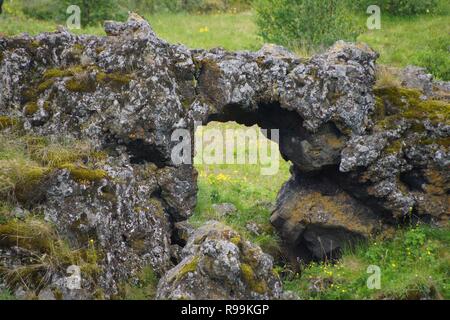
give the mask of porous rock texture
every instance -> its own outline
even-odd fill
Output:
[[[174,130],[184,128],[193,135],[195,122],[228,121],[280,130],[280,153],[292,163],[292,177],[281,190],[271,220],[285,241],[291,255],[307,259],[319,259],[336,253],[348,243],[388,229],[399,221],[414,217],[440,223],[448,218],[449,117],[445,83],[435,90],[430,77],[421,77],[433,94],[404,87],[374,88],[377,54],[365,45],[339,42],[323,53],[304,60],[278,46],[266,45],[257,52],[228,52],[220,48],[209,50],[191,50],[182,45],[171,45],[158,38],[146,21],[132,14],[126,23],[105,22],[106,37],[75,35],[63,29],[33,37],[26,35],[0,39],[0,116],[15,120],[28,135],[51,137],[62,136],[88,141],[99,151],[107,153],[107,160],[97,166],[108,174],[94,181],[75,179],[66,168],[61,168],[47,181],[38,205],[47,220],[54,224],[58,232],[77,246],[93,238],[102,253],[99,285],[109,298],[117,293],[119,283],[130,278],[145,265],[150,264],[162,278],[158,292],[158,298],[278,298],[281,290],[271,271],[272,262],[258,248],[244,241],[237,243],[225,234],[235,233],[220,225],[211,223],[190,237],[182,223],[192,215],[196,200],[196,171],[191,164],[175,164],[170,153],[179,140],[170,139]],[[248,250],[258,253],[253,262],[246,262]],[[217,267],[214,260],[230,259]]]

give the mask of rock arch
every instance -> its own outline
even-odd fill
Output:
[[[193,133],[195,121],[235,121],[245,125],[257,124],[263,128],[279,128],[281,133],[280,152],[294,164],[291,179],[280,192],[272,222],[285,240],[293,255],[309,259],[318,259],[335,254],[350,241],[382,232],[403,219],[414,217],[438,223],[449,219],[449,150],[448,85],[428,82],[437,89],[432,92],[404,87],[374,88],[377,54],[365,45],[338,42],[324,53],[303,60],[279,46],[267,45],[257,52],[228,52],[222,49],[191,50],[181,45],[171,45],[158,38],[146,21],[133,16],[125,23],[105,22],[106,37],[77,36],[63,29],[33,37],[26,35],[0,39],[0,117],[16,120],[27,133],[42,136],[64,135],[89,141],[99,150],[107,152],[109,161],[102,165],[111,178],[87,188],[71,180],[66,170],[61,170],[46,194],[45,215],[64,233],[75,239],[82,237],[84,231],[78,227],[87,225],[107,252],[109,277],[104,278],[104,287],[114,291],[114,280],[129,276],[137,266],[148,262],[162,275],[171,265],[170,258],[176,225],[191,216],[196,202],[196,173],[192,165],[174,165],[169,157],[175,142],[170,139],[174,129],[185,128]]]

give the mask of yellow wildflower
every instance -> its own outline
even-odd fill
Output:
[[[217,180],[220,181],[228,181],[229,179],[229,177],[222,173],[219,173],[216,177]]]

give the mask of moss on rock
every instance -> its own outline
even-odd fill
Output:
[[[78,65],[79,66],[74,66],[66,69],[56,68],[51,68],[46,70],[43,74],[43,78],[46,79],[67,77],[82,73],[84,70],[82,66]]]
[[[24,114],[27,116],[33,116],[39,109],[39,108],[36,102],[30,102],[26,104],[24,108]]]
[[[96,90],[96,86],[95,82],[94,82],[89,79],[78,79],[74,77],[74,78],[68,80],[65,84],[66,89],[73,92],[85,92],[83,93],[93,92]]]
[[[421,92],[419,90],[400,87],[386,87],[373,90],[376,96],[375,120],[381,119],[378,124],[388,129],[394,126],[396,121],[402,118],[409,120],[423,121],[429,119],[434,124],[443,123],[450,124],[450,105],[448,102],[437,100],[423,100]],[[390,111],[388,115],[386,110],[389,106]]]
[[[189,273],[191,272],[195,272],[197,269],[198,264],[199,262],[199,258],[198,256],[194,256],[191,260],[182,265],[181,267],[176,274],[174,280],[177,281],[181,280],[184,277]]]
[[[17,125],[18,123],[17,119],[6,116],[0,116],[0,130],[1,130],[12,127]]]
[[[128,84],[132,79],[132,77],[128,74],[122,74],[117,72],[109,73],[101,72],[96,73],[96,78],[97,82],[101,83],[105,83],[117,88],[119,88]]]
[[[247,284],[251,290],[255,292],[260,294],[264,294],[267,290],[267,285],[265,281],[257,279],[257,278],[252,268],[249,264],[242,263],[240,266],[242,279]]]
[[[399,139],[394,141],[385,147],[384,151],[389,154],[393,154],[398,152],[401,151],[403,144],[401,139]]]

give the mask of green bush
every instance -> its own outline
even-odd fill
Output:
[[[182,11],[183,7],[182,6],[182,0],[120,0],[119,2],[120,6],[124,8],[128,11],[133,11],[141,14],[148,13],[152,14],[156,13],[165,12],[170,12],[174,13]]]
[[[252,0],[182,0],[182,8],[186,11],[192,13],[197,13],[220,12],[229,11],[234,9],[236,11],[241,11],[250,8]]]
[[[363,29],[365,25],[349,11],[346,1],[334,0],[325,0],[321,1],[309,0],[256,0],[255,5],[257,16],[257,23],[260,30],[260,34],[266,41],[280,44],[291,47],[301,47],[307,49],[315,49],[333,44],[337,40],[355,41],[356,38]]]
[[[382,13],[386,12],[393,15],[398,15],[405,16],[421,14],[433,12],[437,9],[440,0],[359,0],[354,2],[361,10],[365,10],[368,6],[373,5],[378,5],[380,8]]]
[[[35,0],[31,1],[22,1],[22,9],[25,15],[34,18],[44,20],[54,20],[58,22],[63,22],[70,16],[65,12],[70,5],[78,5],[81,10],[81,23],[83,26],[97,24],[109,19],[122,20],[126,17],[126,12],[121,9],[117,0]]]
[[[424,67],[432,74],[438,79],[446,81],[450,81],[450,70],[449,45],[448,36],[443,33],[443,34],[434,38],[429,40],[426,44],[424,49],[417,52],[412,58],[411,64],[412,64]]]
[[[22,1],[22,9],[24,14],[30,17],[43,20],[52,20],[63,21],[65,16],[66,7],[62,1],[48,0],[36,0],[32,1]]]
[[[183,12],[196,13],[204,13],[234,11],[233,12],[248,10],[251,6],[252,0],[34,0],[32,1],[22,0],[21,3],[22,10],[27,16],[43,20],[54,20],[60,22],[64,22],[67,17],[66,10],[69,5],[78,5],[81,9],[81,17],[83,25],[91,25],[109,19],[123,20],[127,11],[134,11],[142,15],[168,12],[173,13]]]
[[[105,20],[122,20],[126,19],[126,12],[120,9],[119,4],[117,0],[64,0],[66,3],[66,8],[70,5],[78,5],[81,10],[81,22],[83,26],[101,23]]]

